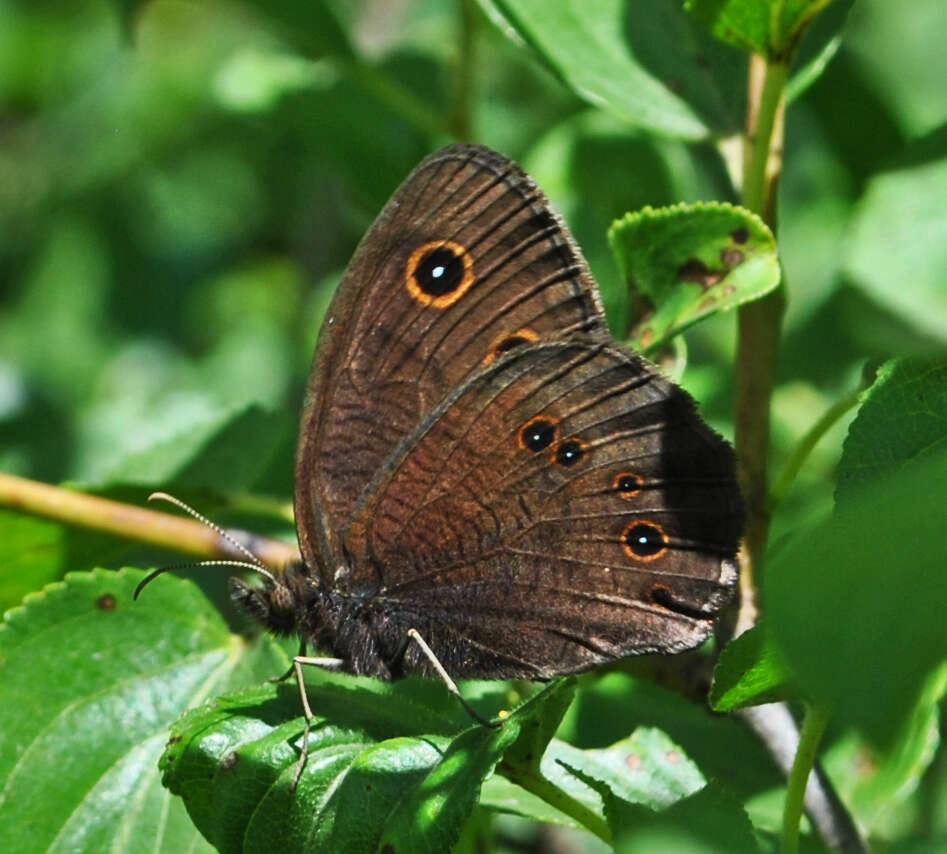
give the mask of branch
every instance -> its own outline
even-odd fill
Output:
[[[110,500],[6,474],[0,472],[0,506],[16,511],[103,532],[207,559],[245,559],[244,555],[210,528],[198,522],[165,513]],[[237,529],[228,529],[227,534],[249,549],[265,564],[278,568],[301,559],[296,547],[282,541],[256,535]]]

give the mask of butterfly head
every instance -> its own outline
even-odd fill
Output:
[[[284,635],[297,631],[300,623],[300,609],[305,607],[305,599],[303,575],[293,570],[265,579],[262,587],[253,586],[237,577],[230,577],[229,582],[231,597],[236,604],[275,634]]]

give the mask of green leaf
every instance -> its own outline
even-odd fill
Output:
[[[685,7],[692,12],[720,39],[748,51],[761,54],[772,60],[786,60],[805,28],[813,19],[832,0],[687,0]]]
[[[269,0],[265,2],[258,0],[243,0],[246,5],[256,9],[266,18],[273,22],[286,38],[297,46],[307,57],[316,58],[327,54],[348,57],[354,56],[354,50],[338,19],[325,0],[307,0],[303,2],[296,0]]]
[[[555,681],[509,714],[497,729],[474,725],[438,682],[406,679],[394,685],[321,671],[308,674],[307,693],[317,715],[311,730],[307,765],[294,794],[289,787],[298,762],[298,740],[305,727],[296,685],[267,685],[224,698],[189,713],[174,726],[172,740],[162,760],[165,785],[182,797],[195,823],[219,851],[374,851],[387,845],[398,851],[441,851],[450,849],[475,803],[483,779],[528,726],[550,712],[555,719],[561,712],[562,692],[570,696],[569,681]],[[434,689],[439,692],[441,709],[425,705],[420,698]]]
[[[807,28],[799,48],[794,57],[795,67],[786,87],[786,99],[789,104],[799,97],[814,83],[820,78],[838,52],[843,40],[843,30],[855,0],[833,0],[826,9],[817,16],[811,26]]]
[[[559,733],[559,737],[579,746],[592,747],[617,741],[641,727],[661,729],[697,766],[705,776],[720,780],[740,797],[745,798],[762,789],[781,784],[781,778],[757,739],[732,716],[709,714],[703,704],[684,701],[679,691],[660,687],[648,679],[633,679],[621,672],[613,672],[597,678],[579,692]],[[735,755],[742,757],[738,767],[732,762]]]
[[[706,781],[698,768],[676,744],[660,729],[640,726],[629,736],[603,749],[579,750],[559,742],[557,753],[549,757],[587,785],[589,777],[607,786],[610,791],[623,800],[655,809],[666,807],[701,789]]]
[[[540,0],[481,0],[487,12],[506,34],[532,47],[536,57],[582,99],[611,111],[628,123],[666,135],[695,140],[735,131],[738,125],[728,110],[740,102],[736,81],[744,74],[736,63],[700,34],[680,8],[654,0],[639,0],[629,8],[622,0],[558,0],[554,5]]]
[[[631,291],[636,317],[632,337],[632,345],[643,350],[652,348],[704,317],[758,298],[776,287],[781,278],[774,236],[763,221],[749,211],[726,203],[698,203],[657,209],[648,207],[614,222],[609,232],[609,238],[621,271]]]
[[[917,789],[936,755],[941,740],[939,704],[947,688],[947,666],[940,666],[928,679],[906,725],[891,749],[883,755],[872,749],[854,732],[849,733],[823,757],[823,763],[830,776],[838,785],[840,795],[863,827],[870,831],[882,832],[899,808]]]
[[[866,392],[857,415],[850,427],[839,466],[836,500],[840,505],[857,496],[862,487],[883,476],[892,474],[913,461],[919,462],[927,454],[935,454],[947,448],[947,361],[927,362],[916,360],[898,359],[887,362],[879,369],[875,383]]]
[[[717,711],[728,711],[733,709],[790,699],[798,694],[790,686],[791,674],[782,656],[771,640],[765,624],[760,622],[729,643],[723,651],[715,668],[710,700],[712,708]]]
[[[56,523],[5,510],[0,511],[0,612],[20,603],[26,594],[39,589],[59,577],[62,556],[64,549],[64,536],[62,526]]]
[[[172,485],[205,487],[211,483],[218,491],[243,491],[264,472],[271,457],[277,453],[295,426],[284,413],[267,412],[254,404],[234,412],[226,413],[200,425],[188,424],[172,439],[162,441],[117,461],[104,479],[109,484],[119,483],[160,484],[167,488]]]
[[[947,207],[943,204],[947,193],[947,157],[936,161],[880,174],[871,179],[863,196],[857,205],[844,251],[844,270],[853,283],[890,311],[913,324],[918,330],[941,341],[947,340],[947,290],[944,286],[944,274],[947,269]]]
[[[167,737],[167,727],[189,706],[227,688],[254,683],[285,668],[288,658],[267,638],[250,644],[232,633],[195,584],[169,577],[151,586],[142,601],[132,602],[132,592],[144,574],[138,570],[98,571],[68,574],[65,580],[28,597],[23,606],[7,613],[0,633],[0,850],[19,852],[68,852],[139,851],[146,840],[148,851],[208,850],[180,805],[159,784],[156,764]]]
[[[685,854],[715,854],[726,851],[730,854],[756,854],[760,851],[748,816],[737,799],[721,787],[710,784],[657,814],[611,798],[610,822],[615,834],[615,850],[624,854],[650,854],[658,851]]]
[[[710,847],[692,849],[698,851],[758,852],[757,846],[749,818],[736,798],[718,786],[704,784],[702,776],[696,790],[668,801],[666,796],[648,806],[624,796],[619,778],[619,785],[596,777],[592,773],[569,766],[570,772],[596,792],[602,799],[605,815],[614,838],[616,850],[648,852],[658,850],[675,850],[675,845],[655,844],[654,835],[680,837],[680,841],[709,843]],[[666,736],[655,730],[644,734],[650,741],[655,733],[666,741]],[[665,753],[665,758],[683,755],[673,748]],[[629,756],[640,757],[637,752]],[[653,762],[653,754],[647,760]],[[626,755],[622,749],[620,755]]]
[[[929,674],[947,656],[947,574],[943,572],[947,525],[947,450],[903,465],[897,472],[854,490],[826,522],[804,527],[767,562],[766,588],[770,625],[800,684],[811,696],[834,706],[836,719],[857,725],[875,745],[889,749],[911,714]],[[910,430],[912,421],[905,419],[903,430]]]

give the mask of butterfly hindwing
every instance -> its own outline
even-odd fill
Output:
[[[543,676],[583,669],[605,660],[635,653],[687,649],[701,640],[737,578],[732,565],[743,517],[730,447],[700,420],[689,397],[633,352],[592,341],[576,340],[525,345],[469,378],[409,436],[366,491],[345,538],[351,569],[339,582],[343,591],[372,589],[375,605],[425,633],[446,667],[456,676]]]

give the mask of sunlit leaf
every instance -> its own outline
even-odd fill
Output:
[[[774,236],[760,218],[741,208],[722,203],[699,203],[659,209],[646,208],[614,222],[608,235],[620,268],[631,291],[635,317],[631,341],[639,350],[652,348],[709,314],[729,309],[767,293],[779,284],[780,272]]]

